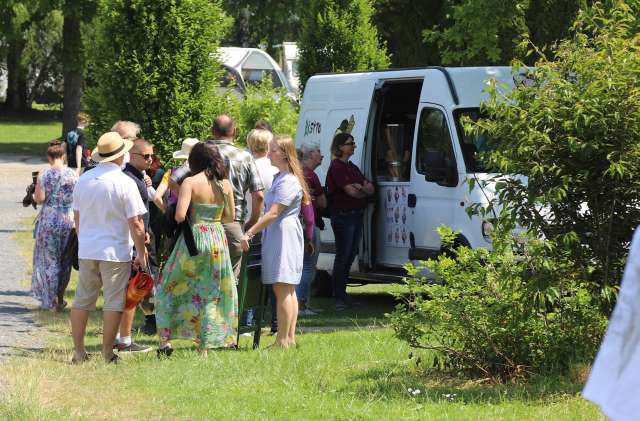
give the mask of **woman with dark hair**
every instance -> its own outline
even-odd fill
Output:
[[[344,132],[335,135],[331,146],[332,160],[326,178],[326,186],[330,204],[329,209],[332,229],[334,233],[336,249],[332,274],[332,280],[336,307],[338,311],[351,307],[351,299],[346,292],[346,285],[350,268],[355,258],[362,231],[363,213],[367,203],[367,197],[374,195],[374,185],[366,179],[358,167],[348,160],[355,152],[356,144],[352,135]]]
[[[65,307],[66,303],[63,299],[65,290],[70,278],[71,268],[71,262],[68,258],[64,258],[64,251],[74,226],[72,206],[72,197],[77,178],[75,171],[64,164],[65,151],[61,141],[53,141],[48,148],[47,155],[50,168],[40,173],[35,187],[34,200],[38,203],[43,205],[38,216],[35,231],[35,242],[33,256],[33,268],[31,292],[42,303],[42,308],[60,311]]]
[[[194,146],[189,155],[188,162],[193,175],[184,179],[180,188],[175,215],[176,222],[181,223],[188,217],[199,255],[191,256],[183,237],[179,238],[161,273],[156,291],[156,319],[160,340],[159,357],[168,356],[172,353],[170,338],[193,339],[204,356],[209,348],[234,347],[236,343],[238,302],[235,279],[229,256],[228,246],[222,223],[234,220],[234,198],[231,184],[226,176],[224,162],[216,146],[199,143]]]

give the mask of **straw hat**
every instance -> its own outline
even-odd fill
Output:
[[[178,151],[173,152],[173,159],[188,159],[191,149],[200,141],[196,138],[185,138],[182,143],[182,148]]]
[[[90,158],[96,162],[108,162],[118,158],[123,155],[131,149],[133,145],[132,141],[123,139],[117,132],[109,132],[102,135],[99,139],[96,147]]]

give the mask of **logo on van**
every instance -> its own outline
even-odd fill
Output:
[[[347,121],[347,119],[343,119],[339,126],[336,130],[334,134],[334,136],[340,133],[347,133],[351,134],[352,130],[355,125],[355,121],[353,113]]]
[[[312,134],[318,134],[318,136],[321,132],[321,126],[320,122],[306,120],[305,123],[305,129],[304,136],[306,136]]]

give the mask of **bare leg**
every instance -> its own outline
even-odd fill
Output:
[[[76,358],[82,358],[86,352],[85,348],[84,339],[87,324],[89,315],[89,311],[72,308],[70,314],[70,318],[72,333],[72,337],[74,345],[74,353]]]
[[[102,349],[103,357],[107,360],[109,360],[113,354],[113,343],[117,334],[121,319],[122,315],[122,312],[112,311],[103,311],[103,340]]]
[[[120,324],[120,330],[119,328],[120,337],[126,337],[131,336],[133,321],[135,316],[135,312],[137,307],[130,309],[124,309],[122,314],[122,318]]]
[[[278,325],[278,331],[276,336],[275,345],[281,347],[286,348],[288,345],[289,330],[290,326],[291,314],[290,315],[291,307],[290,301],[291,297],[286,284],[280,283],[274,283],[273,288],[276,298],[277,315]]]
[[[289,325],[288,340],[289,345],[295,345],[296,341],[295,337],[297,321],[299,307],[298,306],[298,301],[296,293],[295,285],[287,285],[290,287],[291,303],[291,308]]]

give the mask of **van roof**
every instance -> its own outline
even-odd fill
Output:
[[[487,80],[494,79],[511,87],[514,85],[512,68],[507,66],[463,67],[449,67],[432,66],[432,67],[391,69],[361,72],[335,73],[323,73],[315,75],[310,79],[317,83],[326,80],[349,82],[347,81],[363,78],[377,80],[412,79],[425,78],[430,74],[436,72],[444,76],[455,105],[461,105],[477,103],[478,92],[487,84]]]

